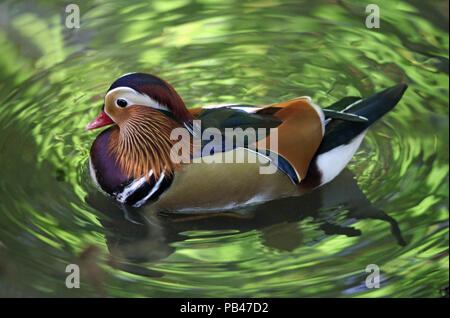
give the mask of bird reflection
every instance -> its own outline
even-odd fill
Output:
[[[392,237],[401,246],[406,245],[398,225],[394,219],[378,208],[372,205],[362,192],[349,169],[345,169],[335,180],[309,194],[299,197],[276,200],[235,212],[192,214],[186,214],[162,213],[150,215],[142,215],[139,210],[118,205],[116,201],[110,200],[96,191],[92,191],[86,199],[87,203],[105,215],[99,219],[106,231],[108,250],[121,258],[121,268],[136,274],[148,276],[157,276],[159,274],[137,264],[147,262],[155,262],[164,258],[173,253],[175,249],[171,243],[187,239],[183,232],[204,230],[211,231],[236,230],[241,233],[257,229],[262,233],[263,244],[271,248],[287,251],[291,251],[301,246],[303,237],[299,222],[310,216],[317,227],[327,235],[344,235],[349,237],[362,235],[361,231],[351,226],[351,224],[363,219],[381,220],[390,223]],[[337,211],[341,221],[333,223],[329,221],[330,215]]]

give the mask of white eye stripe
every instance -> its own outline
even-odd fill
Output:
[[[129,87],[118,87],[112,90],[111,90],[106,94],[105,98],[105,102],[112,93],[115,99],[114,102],[117,107],[117,100],[122,99],[127,101],[127,106],[135,105],[139,105],[146,106],[166,111],[170,111],[168,107],[159,103],[147,95],[146,94],[142,94],[133,89]]]

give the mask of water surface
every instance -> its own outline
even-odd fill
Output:
[[[80,3],[81,29],[68,29],[64,26],[66,1],[1,1],[0,6],[0,168],[0,296],[24,297],[37,296],[87,297],[96,296],[131,297],[210,297],[440,297],[440,289],[448,285],[448,133],[449,75],[448,52],[448,1],[377,1],[381,11],[380,29],[367,29],[365,7],[360,1],[228,1],[226,5],[221,1],[96,1]],[[139,211],[124,212],[95,189],[87,176],[86,167],[90,146],[99,131],[86,132],[83,127],[99,113],[105,91],[118,76],[133,71],[149,72],[161,76],[174,86],[189,107],[219,103],[269,104],[307,94],[324,107],[348,95],[365,96],[400,82],[408,82],[409,88],[398,106],[372,128],[346,170],[333,182],[308,196],[271,202],[237,215],[231,213],[206,217],[196,215],[140,217]],[[80,264],[82,274],[81,289],[67,289],[65,267],[72,263]],[[367,290],[365,267],[370,264],[377,264],[381,271],[381,288]]]

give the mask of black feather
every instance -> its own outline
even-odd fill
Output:
[[[397,85],[377,93],[368,98],[362,99],[355,103],[349,108],[345,110],[345,113],[350,113],[367,118],[367,122],[354,122],[337,119],[333,119],[330,123],[327,124],[324,137],[316,155],[327,152],[341,145],[347,144],[385,114],[391,110],[399,101],[407,88],[407,84],[399,84]]]

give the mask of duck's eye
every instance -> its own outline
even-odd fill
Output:
[[[125,99],[117,99],[116,101],[116,105],[123,108],[124,106],[125,108],[128,104],[128,103]]]

